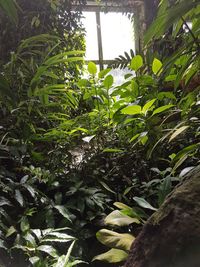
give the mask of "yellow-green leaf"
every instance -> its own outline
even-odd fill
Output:
[[[122,109],[121,112],[122,114],[133,115],[140,114],[142,109],[141,110],[141,106],[137,105],[132,105],[134,106],[128,106]]]
[[[156,58],[154,58],[152,66],[152,70],[155,75],[159,75],[161,73],[162,69],[162,62]]]
[[[132,70],[137,71],[143,66],[143,59],[140,55],[136,55],[136,56],[132,58],[131,62],[130,67]]]
[[[126,250],[130,250],[131,245],[135,238],[135,237],[130,234],[124,233],[117,233],[117,232],[106,229],[101,229],[101,230],[97,232],[96,236],[99,241],[103,244],[111,248],[116,248]]]

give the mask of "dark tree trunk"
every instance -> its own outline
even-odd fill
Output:
[[[200,267],[200,166],[188,173],[183,181],[167,198],[159,210],[152,215],[144,226],[141,232],[134,242],[131,249],[129,257],[124,267]]]

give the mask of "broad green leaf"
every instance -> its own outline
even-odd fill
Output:
[[[42,245],[36,248],[38,249],[36,250],[44,252],[48,254],[53,257],[56,257],[57,255],[57,253],[55,249],[50,245]]]
[[[128,255],[125,251],[117,249],[112,249],[107,252],[96,256],[95,256],[92,261],[96,260],[109,262],[110,263],[116,263],[124,261],[127,259]]]
[[[124,250],[129,250],[135,238],[130,234],[124,233],[119,233],[109,230],[105,229],[101,229],[101,230],[97,232],[96,236],[99,241],[103,244],[111,248],[116,248]]]
[[[169,140],[170,143],[173,139],[174,139],[180,134],[184,131],[190,127],[188,126],[183,126],[179,128],[178,128],[171,136]]]
[[[97,68],[95,63],[91,62],[89,62],[88,65],[88,71],[91,75],[95,75],[97,72]]]
[[[162,62],[156,58],[154,58],[152,66],[152,70],[155,75],[159,75],[161,73],[162,67]]]
[[[108,75],[108,77],[107,75],[103,82],[104,85],[106,89],[110,89],[112,87],[113,83],[114,80],[112,75]]]
[[[172,5],[169,9],[168,6],[168,1],[162,1],[161,7],[158,13],[157,17],[153,22],[147,31],[145,35],[144,42],[146,44],[151,41],[154,37],[157,38],[163,35],[165,31],[171,27],[177,20],[183,16],[194,7],[198,5],[199,3],[197,0],[196,2],[190,1],[181,1],[174,5]]]
[[[133,223],[135,223],[139,224],[141,222],[138,219],[129,217],[130,216],[125,215],[121,212],[118,210],[116,210],[112,212],[105,218],[105,224],[120,226],[125,226],[129,225]]]
[[[169,109],[175,105],[170,104],[168,105],[162,106],[154,110],[153,115],[158,114]]]
[[[131,62],[130,67],[132,70],[137,71],[143,66],[143,59],[140,55],[136,55],[136,56],[132,58]]]
[[[158,209],[155,208],[143,198],[137,197],[133,197],[133,201],[134,199],[140,207],[144,207],[143,208],[152,210],[156,211]]]
[[[143,106],[142,111],[143,114],[146,114],[147,112],[152,106],[156,100],[157,99],[153,99],[149,101]]]
[[[122,114],[133,115],[140,114],[142,110],[141,108],[142,107],[138,105],[134,105],[132,106],[128,106],[122,109],[121,112]]]

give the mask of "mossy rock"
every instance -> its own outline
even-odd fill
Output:
[[[174,190],[167,198],[159,210],[152,215],[144,226],[141,232],[132,245],[129,257],[124,267],[200,267],[200,165],[190,172],[188,174],[184,179],[181,184],[177,186]]]

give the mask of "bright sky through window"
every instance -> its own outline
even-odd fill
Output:
[[[113,60],[113,59],[126,51],[128,52],[132,49],[135,50],[134,44],[133,29],[131,22],[126,16],[121,13],[117,13],[111,12],[105,14],[101,12],[101,30],[102,34],[103,56],[103,60]],[[84,26],[86,30],[86,60],[97,60],[98,58],[97,30],[96,23],[96,19],[95,12],[83,12],[84,17],[83,22]]]
[[[120,13],[113,13],[109,12],[111,13],[101,13],[101,25],[102,35],[103,51],[103,55],[104,59],[113,59],[122,54],[126,51],[129,53],[130,49],[136,50],[134,48],[133,33],[133,28],[131,24],[131,22],[128,18],[128,17]]]

